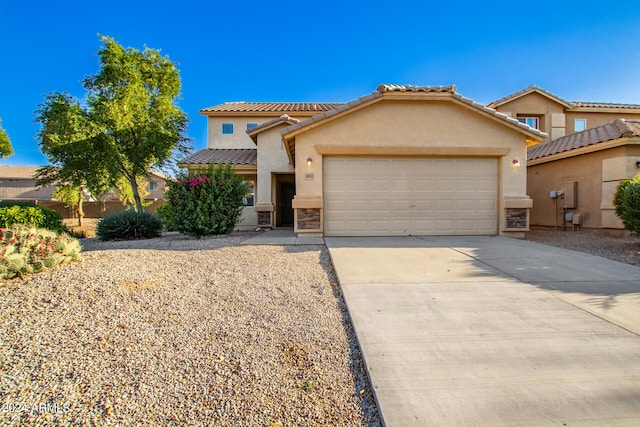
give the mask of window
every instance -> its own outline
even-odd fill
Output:
[[[539,129],[539,124],[538,117],[517,117],[518,121],[522,123],[526,124],[533,128],[538,129]]]
[[[151,181],[150,183],[149,181],[149,190],[152,191],[159,189],[158,188],[158,183],[156,182]]]
[[[222,134],[225,135],[230,135],[234,133],[234,127],[233,123],[222,123]]]
[[[255,185],[253,181],[248,181],[248,190],[247,195],[243,198],[243,202],[245,207],[250,207],[254,206],[255,192]]]
[[[578,132],[586,130],[587,122],[587,120],[585,119],[575,119],[574,122],[574,132]]]
[[[246,128],[247,131],[252,129],[258,126],[258,124],[256,123],[247,123]]]

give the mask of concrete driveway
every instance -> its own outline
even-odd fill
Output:
[[[383,418],[387,426],[478,425],[640,425],[640,268],[581,253],[504,237],[399,237],[395,238],[325,238],[353,321]]]

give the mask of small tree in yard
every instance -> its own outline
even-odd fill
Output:
[[[618,187],[613,200],[617,216],[622,220],[624,227],[636,236],[640,236],[640,174],[632,179],[622,181]]]
[[[167,197],[174,216],[173,220],[176,231],[198,237],[231,233],[241,217],[244,204],[243,200],[248,191],[248,184],[236,176],[230,165],[216,166],[212,165],[205,171],[192,174],[186,173],[179,174],[175,180],[168,183]]]
[[[1,125],[1,118],[0,120],[0,158],[9,156],[13,154],[13,149],[8,135]]]

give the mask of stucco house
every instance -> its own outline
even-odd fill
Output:
[[[446,235],[503,234],[522,238],[529,225],[529,213],[532,203],[526,192],[526,148],[544,140],[547,136],[544,132],[460,95],[454,85],[445,87],[380,85],[375,92],[346,104],[312,104],[319,106],[305,117],[298,111],[270,111],[271,116],[254,114],[265,104],[229,103],[203,110],[201,114],[209,116],[209,147],[179,162],[182,167],[195,168],[230,159],[235,169],[249,179],[255,179],[255,206],[245,208],[244,224],[271,227],[291,222],[299,235],[320,236]],[[224,143],[224,133],[243,127],[248,137]]]
[[[67,208],[61,203],[52,200],[52,195],[56,189],[56,185],[51,185],[43,188],[39,188],[34,177],[35,173],[42,166],[0,166],[0,200],[17,201],[28,201],[57,210],[65,217],[73,217],[75,213],[74,209]],[[167,176],[157,171],[150,171],[144,182],[146,193],[145,200],[151,203],[148,210],[154,213],[156,207],[164,202],[165,196],[165,187]],[[87,196],[87,203],[83,206],[87,217],[98,217],[123,209],[116,190],[106,193],[97,202]]]
[[[207,117],[208,147],[193,154],[180,161],[177,165],[191,170],[208,167],[209,164],[231,164],[236,173],[249,183],[250,189],[239,228],[258,227],[293,226],[293,211],[291,204],[295,191],[294,169],[285,150],[277,128],[332,110],[342,104],[335,103],[273,102],[228,102],[220,105],[202,109],[199,114]],[[260,144],[256,143],[258,133],[260,137]]]
[[[506,96],[487,105],[487,106],[505,114],[544,132],[549,136],[544,142],[548,142],[570,134],[606,124],[618,118],[631,119],[640,119],[640,105],[630,104],[607,103],[576,101],[568,101],[535,85],[530,85],[524,89]]]
[[[574,229],[575,225],[591,228],[623,229],[623,225],[615,213],[612,202],[614,193],[621,180],[631,178],[640,172],[640,120],[617,119],[608,123],[556,139],[549,143],[529,147],[527,169],[528,193],[534,204],[531,216],[531,225],[561,227]]]

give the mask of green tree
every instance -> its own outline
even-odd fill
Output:
[[[129,182],[137,212],[143,211],[138,182],[139,177],[145,176],[151,168],[161,168],[167,165],[175,151],[185,155],[190,149],[186,135],[188,121],[186,115],[177,105],[180,94],[181,80],[175,64],[157,50],[146,48],[142,51],[122,47],[111,38],[100,36],[104,45],[98,53],[101,65],[98,73],[85,79],[83,84],[88,91],[89,116],[94,123],[103,129],[93,145],[103,159],[113,184],[123,177]]]
[[[55,184],[64,188],[65,195],[70,192],[77,192],[78,197],[74,199],[80,224],[82,227],[84,214],[82,205],[83,201],[81,194],[86,190],[93,195],[99,195],[106,191],[110,185],[109,175],[99,151],[94,149],[93,144],[96,139],[100,139],[101,129],[92,122],[88,113],[82,106],[78,100],[67,94],[54,93],[47,95],[36,114],[36,121],[42,125],[38,134],[39,144],[41,150],[51,164],[37,170],[35,175],[38,185],[45,186]],[[69,197],[65,202],[73,199]]]
[[[136,203],[130,182],[123,176],[116,181],[115,186],[112,190],[112,194],[117,194],[119,199],[125,207],[133,206],[135,210]],[[138,193],[140,197],[142,206],[148,206],[153,202],[144,200],[150,193],[146,190],[146,186],[148,183],[145,177],[137,177],[136,181],[138,185]]]
[[[2,120],[0,118],[0,158],[7,157],[11,156],[14,153],[11,142],[7,133],[3,128],[1,124]]]

